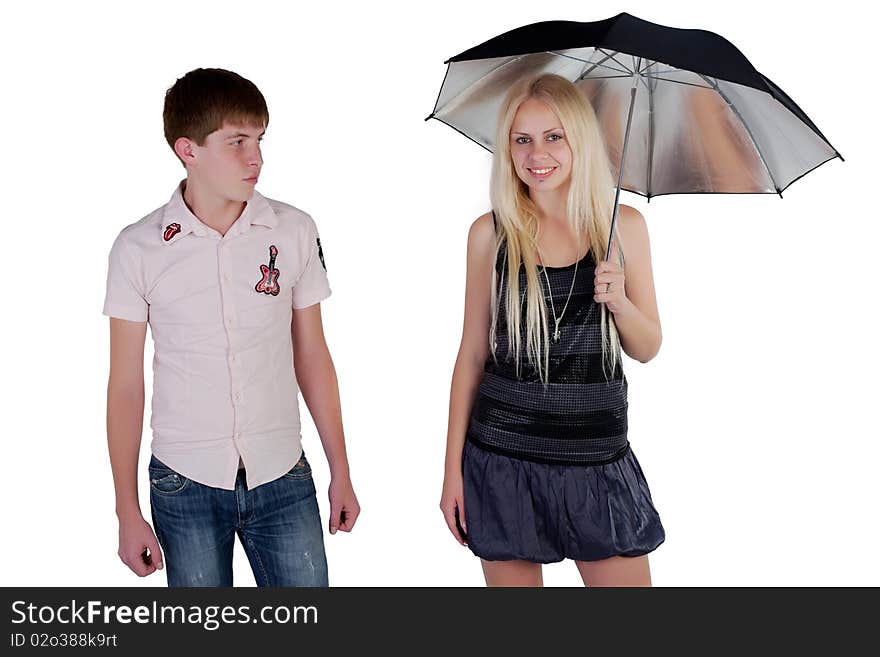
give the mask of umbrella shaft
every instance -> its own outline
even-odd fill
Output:
[[[641,62],[641,58],[639,58],[635,67],[635,72],[633,78],[633,84],[631,88],[631,97],[625,134],[623,147],[620,158],[618,178],[615,196],[610,233],[606,251],[605,260],[609,260],[615,232],[617,213],[618,215],[618,204],[624,168],[625,156],[629,138],[634,105],[637,89],[638,78]]]

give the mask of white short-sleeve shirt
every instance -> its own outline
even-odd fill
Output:
[[[238,219],[223,236],[200,221],[183,202],[184,180],[166,204],[120,232],[110,252],[104,315],[149,324],[154,342],[151,451],[160,460],[190,479],[210,486],[233,490],[240,462],[244,463],[248,489],[274,480],[292,468],[302,455],[297,384],[294,369],[291,330],[292,310],[316,304],[331,294],[316,224],[308,214],[292,206],[263,197],[256,190]]]

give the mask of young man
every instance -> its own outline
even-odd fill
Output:
[[[231,586],[234,536],[239,535],[259,586],[328,586],[327,570],[320,517],[310,467],[301,446],[297,393],[300,388],[319,433],[331,469],[329,533],[351,530],[360,511],[349,475],[335,370],[323,334],[319,302],[331,294],[316,224],[308,214],[254,191],[262,166],[260,143],[269,119],[264,97],[252,82],[222,69],[195,69],[177,81],[166,93],[164,112],[165,138],[188,172],[167,204],[122,230],[111,249],[104,314],[109,315],[111,351],[107,417],[109,450],[115,485],[120,559],[141,577],[166,565],[168,586]],[[137,491],[137,470],[144,409],[143,357],[147,322],[151,328],[155,349],[151,427],[150,498],[154,532],[141,514]]]

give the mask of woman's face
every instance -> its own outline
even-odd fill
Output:
[[[520,105],[514,118],[510,133],[510,150],[513,164],[519,178],[533,191],[548,191],[566,187],[570,178],[572,158],[572,153],[560,121],[551,108],[544,102],[535,98],[529,98]]]

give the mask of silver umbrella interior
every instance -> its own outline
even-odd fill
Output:
[[[607,49],[592,47],[450,63],[432,117],[443,121],[491,151],[497,115],[505,93],[514,81],[527,74],[556,73],[576,83],[591,101],[604,134],[608,155],[622,188],[649,197],[680,193],[781,193],[794,180],[838,155],[833,147],[771,95],[754,88]],[[627,128],[630,133],[625,159],[623,148]]]

